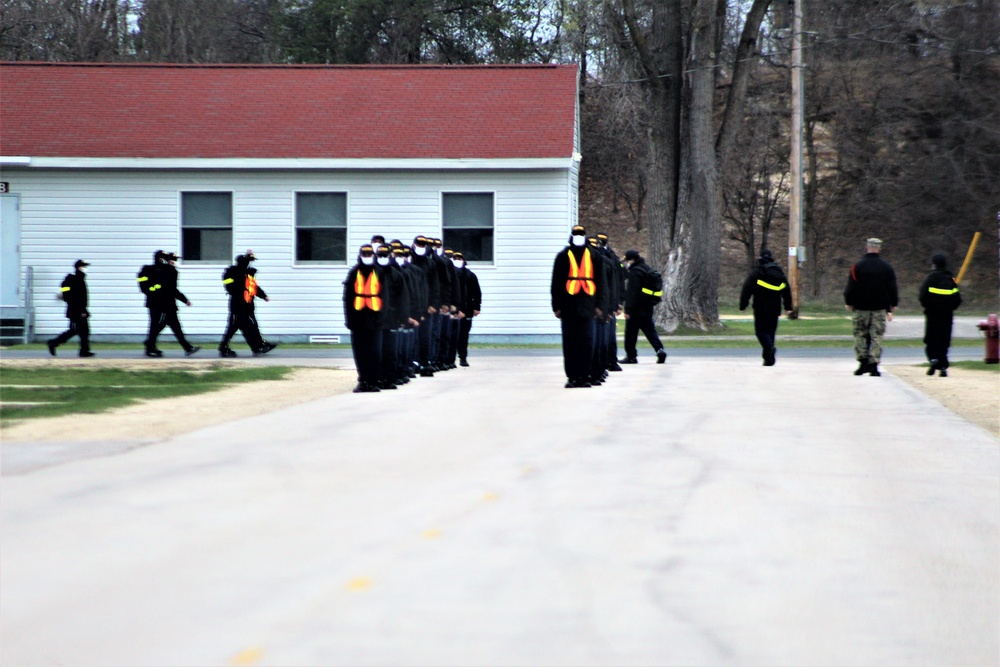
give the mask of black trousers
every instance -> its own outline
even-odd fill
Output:
[[[658,352],[663,347],[654,325],[651,312],[639,311],[634,313],[630,313],[625,325],[624,346],[626,357],[632,359],[637,359],[637,350],[638,332],[642,332],[653,349]]]
[[[149,308],[150,320],[150,326],[147,338],[145,342],[145,347],[147,351],[152,351],[156,349],[156,342],[159,334],[168,326],[185,352],[193,348],[186,339],[181,328],[176,309],[162,309],[153,307]]]
[[[926,355],[928,360],[937,360],[938,368],[948,368],[949,364],[947,356],[951,341],[953,320],[953,313],[941,313],[925,314],[925,334],[924,339]]]
[[[381,344],[381,364],[380,379],[386,381],[394,381],[399,377],[398,370],[398,341],[399,335],[396,330],[383,330]]]
[[[459,359],[465,361],[468,355],[468,349],[469,337],[472,325],[472,318],[466,317],[460,321],[460,330],[456,348]]]
[[[585,380],[590,377],[594,350],[596,323],[593,317],[581,317],[564,313],[560,319],[562,335],[562,348],[564,359],[564,368],[567,378],[571,380]]]
[[[609,329],[607,345],[607,357],[608,367],[617,364],[617,316],[613,315],[610,322],[606,325]]]
[[[590,376],[602,376],[607,366],[607,343],[608,331],[606,323],[602,321],[595,321],[595,336],[594,351],[592,359],[591,371]]]
[[[754,310],[754,327],[755,335],[762,349],[762,358],[768,359],[772,349],[775,347],[776,332],[780,313],[776,313],[763,311]]]
[[[230,310],[227,328],[219,347],[227,347],[237,331],[241,332],[248,346],[255,352],[260,351],[263,347],[263,338],[260,333],[254,310],[242,311],[235,311]]]
[[[89,334],[89,318],[81,316],[69,317],[69,328],[53,340],[53,344],[58,346],[65,343],[74,336],[79,336],[80,340],[80,353],[86,353],[90,351]]]
[[[381,375],[382,339],[384,333],[381,329],[351,330],[351,342],[354,359],[358,375],[359,383],[376,385]]]

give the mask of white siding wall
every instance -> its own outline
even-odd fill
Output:
[[[346,266],[294,266],[294,194],[298,191],[342,191],[348,194],[348,247],[355,249],[377,232],[410,243],[417,234],[441,236],[441,192],[495,192],[495,264],[474,267],[484,291],[482,315],[476,321],[473,334],[514,335],[556,335],[559,324],[550,311],[549,285],[553,255],[563,247],[576,216],[575,170],[451,172],[191,172],[55,171],[6,169],[4,177],[21,197],[22,265],[35,267],[36,332],[41,338],[65,329],[64,304],[56,299],[59,283],[78,257],[93,263],[88,273],[95,336],[143,336],[148,317],[135,281],[135,274],[157,249],[180,252],[180,192],[202,190],[233,192],[234,238],[233,255],[253,248],[260,283],[271,298],[270,303],[258,302],[258,318],[265,336],[344,333],[341,299]],[[185,334],[220,337],[227,317],[227,301],[219,279],[227,263],[198,264],[180,262],[180,287],[194,307],[180,306]]]

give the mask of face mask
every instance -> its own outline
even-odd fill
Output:
[[[77,269],[77,271],[81,274],[86,274],[87,271],[83,268],[82,267]]]
[[[388,266],[390,263],[390,258],[388,257],[380,257],[376,260],[380,266]]]
[[[577,247],[581,247],[585,245],[587,241],[586,237],[578,235],[571,236],[571,244]]]
[[[377,251],[377,250],[382,244],[378,242],[372,242],[371,245],[373,249],[373,250]]]
[[[361,261],[363,265],[370,266],[374,264],[375,257],[360,257]]]
[[[423,256],[426,254],[427,248],[425,247],[414,246],[413,251],[419,256]]]
[[[464,264],[463,260],[457,260],[453,259],[452,261],[455,267],[460,269],[462,268]]]
[[[436,248],[435,251],[438,256],[442,256],[444,252],[443,246],[438,248]]]

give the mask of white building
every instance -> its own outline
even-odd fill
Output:
[[[483,310],[472,331],[482,339],[549,339],[559,332],[548,302],[552,260],[577,218],[579,148],[576,67],[554,66],[226,66],[5,63],[0,66],[0,181],[2,185],[2,303],[5,317],[34,316],[33,338],[45,339],[65,328],[64,305],[56,299],[61,281],[77,259],[87,259],[93,335],[96,340],[141,340],[148,320],[134,276],[158,249],[179,253],[180,288],[194,304],[180,312],[185,334],[208,341],[222,336],[228,303],[219,278],[235,256],[251,248],[257,257],[258,280],[272,300],[257,307],[262,330],[271,339],[308,340],[309,336],[343,334],[342,281],[360,246],[377,233],[409,243],[418,235],[434,236],[465,253],[484,290]]]

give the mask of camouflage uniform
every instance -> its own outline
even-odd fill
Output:
[[[879,364],[882,350],[882,339],[886,330],[887,316],[887,310],[855,310],[852,315],[853,321],[854,347],[855,356],[859,361],[869,359],[871,363]]]

